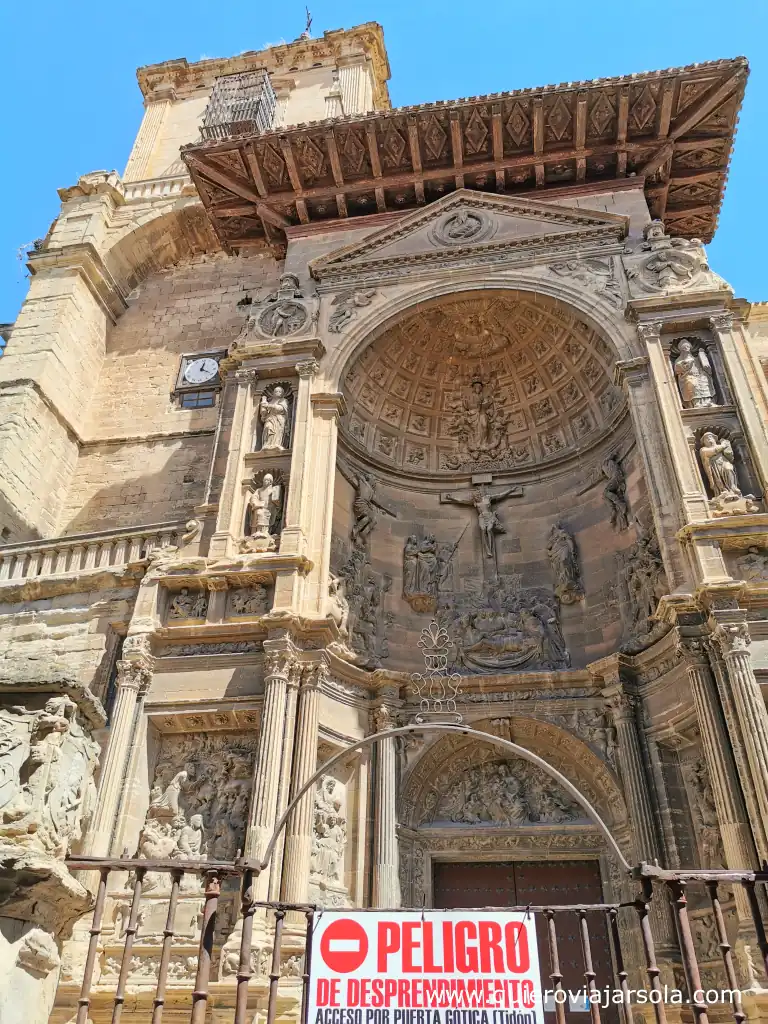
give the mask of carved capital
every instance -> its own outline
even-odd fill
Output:
[[[688,636],[681,634],[679,628],[675,639],[676,647],[678,653],[685,661],[689,667],[700,666],[707,666],[707,636]]]
[[[748,653],[748,648],[751,643],[751,638],[747,622],[719,623],[713,631],[713,638],[718,645],[723,656],[740,652]]]
[[[258,372],[254,369],[238,369],[232,375],[234,380],[239,386],[244,387],[254,386],[258,379]]]
[[[379,733],[395,728],[397,724],[394,710],[385,705],[381,705],[374,709],[371,715],[371,719],[374,732]]]
[[[640,340],[645,343],[658,341],[661,335],[663,325],[661,320],[656,319],[643,322],[637,324],[636,327]]]
[[[615,364],[614,371],[614,383],[625,390],[630,387],[639,387],[649,379],[649,359],[644,356],[633,359],[620,361]]]
[[[714,332],[726,332],[732,330],[734,319],[734,314],[728,311],[713,315],[709,319],[710,328]]]
[[[289,677],[292,666],[295,660],[293,652],[285,650],[278,650],[276,651],[265,651],[265,682],[272,678],[279,678],[287,681]]]
[[[622,688],[616,688],[603,692],[608,708],[611,710],[615,721],[627,721],[634,718],[635,712],[639,702],[637,697],[629,693]]]
[[[329,670],[325,662],[317,662],[304,665],[302,675],[302,689],[321,689],[329,680]]]
[[[207,579],[206,582],[207,589],[212,592],[220,592],[228,590],[229,586],[227,579],[224,577],[213,577]]]
[[[149,659],[152,657],[151,646],[151,640],[149,634],[133,634],[127,636],[123,642],[122,651],[122,659],[129,660]]]
[[[149,687],[152,677],[151,668],[143,662],[122,660],[117,662],[116,685],[118,689],[132,689],[141,694],[145,693]]]
[[[319,363],[314,357],[300,362],[295,365],[295,369],[300,379],[313,379],[319,371]]]

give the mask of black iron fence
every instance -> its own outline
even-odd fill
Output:
[[[639,940],[647,984],[647,1006],[652,1008],[656,1024],[667,1024],[662,968],[651,925],[655,900],[673,915],[677,949],[670,955],[685,983],[685,1002],[696,1024],[708,1024],[708,1006],[689,916],[689,891],[697,890],[697,905],[705,895],[729,992],[729,1013],[738,1024],[746,1019],[739,990],[742,986],[724,914],[723,897],[733,906],[734,890],[741,890],[741,905],[749,910],[750,941],[761,951],[760,984],[768,974],[768,947],[762,909],[768,872],[740,871],[667,871],[645,864],[633,870],[636,895],[629,902],[488,908],[482,910],[515,911],[537,915],[543,988],[549,983],[550,1000],[548,1012],[557,1024],[565,1024],[570,1014],[566,984],[572,984],[574,966],[578,966],[592,1024],[605,1024],[616,1019],[616,1008],[601,1006],[598,989],[611,982],[624,1021],[631,1021],[632,996],[625,948],[628,937]],[[311,939],[314,917],[324,911],[313,905],[264,902],[254,899],[254,881],[260,869],[257,863],[79,857],[66,861],[70,870],[96,873],[98,881],[87,951],[81,972],[76,1024],[87,1024],[92,1006],[97,960],[103,947],[102,935],[112,873],[127,873],[130,902],[126,907],[117,980],[110,986],[99,980],[96,985],[102,1015],[104,999],[112,1004],[112,1024],[120,1023],[129,989],[134,947],[141,925],[145,888],[156,890],[161,877],[163,908],[167,902],[151,1016],[147,1004],[139,1019],[161,1024],[166,1007],[179,901],[193,893],[202,901],[192,990],[188,1005],[190,1024],[204,1024],[210,1006],[213,962],[221,963],[217,922],[223,885],[238,893],[239,928],[228,936],[233,957],[232,935],[239,936],[236,970],[229,980],[227,1002],[235,1024],[245,1024],[253,1010],[253,948],[255,914],[263,914],[271,952],[260,969],[268,978],[266,1024],[276,1024],[286,918],[293,923],[293,936],[306,928],[303,955],[294,956],[293,984],[302,987],[298,1020],[305,1024],[311,964]],[[607,936],[610,964],[596,964],[593,954],[596,942],[604,948]],[[561,960],[563,934],[568,933],[570,972]],[[579,938],[581,964],[575,965],[572,959],[574,934]],[[220,1020],[222,1011],[221,992],[215,997]],[[348,908],[349,915],[368,913],[365,909]],[[176,999],[173,1019],[177,1021],[180,1007]],[[669,963],[670,951],[664,950],[663,961]]]

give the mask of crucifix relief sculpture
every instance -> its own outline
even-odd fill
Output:
[[[493,505],[508,497],[523,495],[523,487],[515,485],[494,492],[485,485],[480,485],[469,491],[443,492],[440,496],[440,502],[474,507],[478,520],[484,557],[491,559],[495,557],[495,534],[506,532]]]

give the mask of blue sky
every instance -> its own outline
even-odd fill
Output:
[[[768,194],[764,185],[768,153],[764,115],[768,104],[768,3],[764,0],[673,0],[653,5],[589,0],[576,5],[570,0],[529,3],[489,0],[482,4],[431,0],[312,0],[313,34],[376,19],[383,25],[392,69],[390,88],[393,105],[403,105],[568,81],[630,73],[746,54],[752,69],[717,235],[709,250],[710,263],[745,299],[768,300],[763,250],[768,233]],[[184,4],[135,0],[126,6],[39,0],[34,3],[0,3],[0,38],[5,40],[3,70],[5,100],[0,121],[4,145],[0,169],[0,322],[13,320],[26,292],[25,268],[16,256],[19,249],[45,233],[58,210],[57,188],[74,184],[80,174],[97,169],[123,169],[143,111],[135,76],[137,66],[180,57],[227,56],[298,36],[304,26],[304,2],[253,0],[185,0]]]

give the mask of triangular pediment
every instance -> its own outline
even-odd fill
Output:
[[[461,189],[372,233],[363,239],[318,258],[311,265],[312,274],[320,282],[334,283],[391,277],[400,273],[429,272],[467,262],[492,262],[496,265],[529,263],[551,258],[556,251],[559,259],[586,248],[619,246],[629,229],[626,217],[518,197],[497,196]]]

